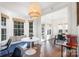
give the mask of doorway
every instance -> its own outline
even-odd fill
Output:
[[[41,23],[45,25],[43,26],[44,28],[42,29],[45,29],[41,32],[43,32],[42,37],[44,36],[44,39],[41,40],[49,40],[55,37],[55,35],[57,35],[60,29],[61,31],[62,29],[63,33],[68,33],[68,8],[66,7],[63,8],[58,10],[54,12],[52,12],[42,16],[41,19]]]

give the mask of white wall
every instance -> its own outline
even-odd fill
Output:
[[[37,19],[33,21],[33,35],[37,37],[37,30],[38,28]]]
[[[26,20],[24,23],[24,35],[29,36],[29,24]]]
[[[77,37],[78,35],[77,41],[79,45],[79,25],[77,28]],[[79,47],[76,49],[78,49],[77,51],[78,53],[78,57],[79,55]]]
[[[36,19],[33,23],[33,32],[35,33],[33,33],[35,37],[36,37],[40,38],[41,41],[41,19],[42,18],[40,18]]]
[[[0,34],[1,32],[1,11],[0,13]],[[1,42],[1,33],[0,35],[0,44]],[[0,46],[1,48],[1,44]]]
[[[41,41],[41,34],[42,36],[41,29],[42,31],[41,26],[41,16],[37,21],[37,25],[38,23],[37,28],[38,26],[37,34]]]
[[[68,18],[69,31],[70,34],[76,34],[77,32],[76,33],[77,27],[77,9],[76,11],[77,8],[76,3],[70,3],[68,6],[68,16],[69,20]]]

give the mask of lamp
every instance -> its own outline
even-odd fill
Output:
[[[28,10],[28,14],[31,18],[33,21],[33,19],[37,19],[41,14],[41,12],[40,7],[38,3],[33,2],[33,3],[30,4]]]

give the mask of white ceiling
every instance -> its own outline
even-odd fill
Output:
[[[44,24],[49,23],[47,24],[58,23],[67,23],[68,21],[68,8],[66,7],[64,8],[63,8],[54,12],[44,15],[41,17],[41,23]]]
[[[11,11],[19,14],[25,17],[26,17],[26,16],[28,13],[27,9],[28,11],[28,5],[31,3],[29,2],[0,2],[0,7],[2,7]],[[39,2],[40,8],[41,6],[42,14],[46,13],[50,11],[53,11],[54,8],[59,5],[63,3],[64,2]]]

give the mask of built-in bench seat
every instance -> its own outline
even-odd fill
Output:
[[[9,53],[13,53],[14,49],[18,46],[22,46],[26,44],[27,44],[27,47],[25,48],[29,48],[29,42],[18,42],[15,44],[10,44],[12,45],[8,48],[9,52]],[[3,50],[5,51],[0,51],[0,56],[6,56],[8,54],[7,50]]]
[[[9,46],[8,50],[10,54],[14,52],[14,49],[18,46],[25,46],[23,45],[27,44],[27,47],[24,48],[29,48],[30,45],[29,42],[25,42],[20,40],[26,36],[14,36],[12,37],[9,38],[12,40],[10,47]],[[5,51],[0,51],[0,56],[7,56],[8,54],[7,50],[3,50]]]

